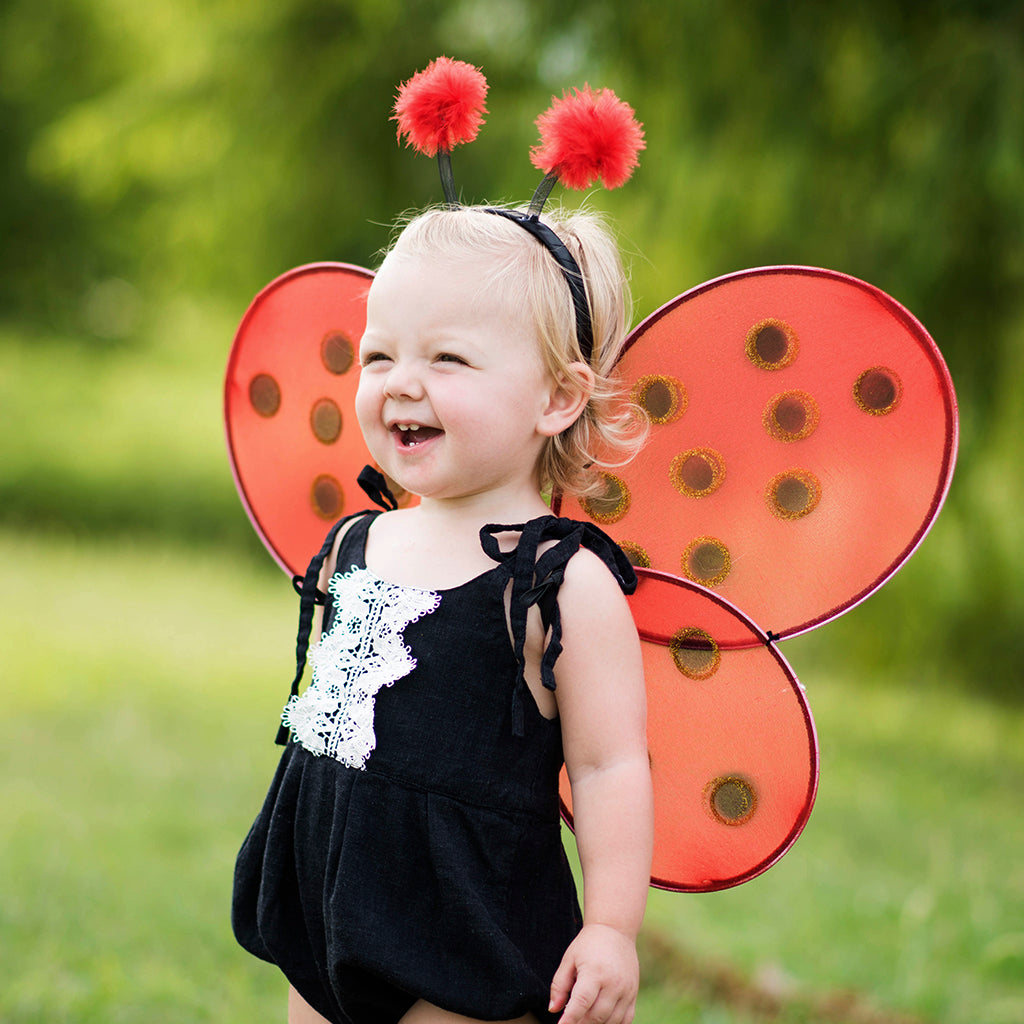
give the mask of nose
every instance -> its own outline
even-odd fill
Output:
[[[384,379],[383,392],[385,397],[393,399],[403,398],[416,400],[423,396],[423,387],[419,374],[411,361],[407,360],[395,360]]]

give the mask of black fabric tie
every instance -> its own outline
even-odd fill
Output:
[[[608,536],[591,524],[550,516],[517,525],[487,525],[480,532],[481,546],[491,559],[511,565],[512,589],[509,613],[514,652],[518,666],[512,701],[512,729],[515,736],[524,736],[525,647],[529,607],[538,606],[546,640],[540,664],[542,685],[553,692],[556,687],[554,666],[562,650],[562,629],[557,597],[568,561],[583,545],[601,558],[625,593],[631,594],[637,586],[636,575],[626,556]],[[520,532],[517,547],[508,551],[500,550],[495,533]],[[545,541],[555,541],[555,545],[538,557],[538,549]]]
[[[355,517],[349,516],[338,521],[330,530],[320,550],[310,563],[304,577],[293,577],[293,583],[300,595],[300,607],[299,622],[296,646],[296,671],[291,686],[289,699],[296,696],[305,667],[316,603],[324,603],[325,596],[318,589],[318,580],[325,560],[332,549],[337,534],[342,525]],[[284,746],[288,742],[290,731],[282,724],[279,728],[276,739],[276,744]],[[357,516],[365,513],[356,513]]]

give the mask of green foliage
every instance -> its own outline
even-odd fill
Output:
[[[937,663],[952,674],[1004,681],[1007,651],[1019,660],[1022,552],[1012,524],[1024,490],[1014,451],[1021,425],[1016,385],[1024,373],[1024,209],[1018,189],[1024,142],[1024,12],[1010,1],[836,4],[641,0],[554,8],[537,0],[415,0],[155,1],[141,5],[121,0],[10,0],[1,13],[0,109],[5,143],[0,149],[0,313],[14,342],[0,341],[6,415],[20,427],[4,435],[0,493],[7,522],[54,522],[73,517],[62,489],[76,496],[76,516],[97,529],[153,526],[191,536],[229,537],[232,504],[217,481],[215,408],[194,420],[192,386],[213,397],[233,323],[261,285],[289,266],[324,258],[372,265],[398,213],[439,199],[433,162],[398,149],[388,115],[396,84],[441,52],[483,65],[491,83],[489,120],[479,142],[455,153],[456,177],[468,198],[502,200],[528,197],[538,177],[528,162],[534,119],[553,93],[584,79],[611,86],[633,103],[646,126],[648,147],[633,183],[616,193],[597,192],[586,201],[613,213],[633,260],[638,311],[643,314],[706,278],[761,263],[804,263],[831,267],[870,280],[906,304],[932,332],[950,364],[963,412],[961,466],[941,530],[942,546],[898,601],[898,615],[940,635]],[[119,399],[104,409],[106,426],[79,430],[85,391],[107,379],[120,355],[140,382],[131,413]],[[161,423],[151,448],[124,419],[145,416],[147,372]],[[35,380],[19,380],[25,341],[39,349]],[[55,389],[79,395],[39,409],[38,395]],[[172,389],[159,390],[177,350]],[[47,384],[71,364],[75,378]],[[153,450],[166,462],[155,469],[146,462]]]
[[[631,99],[647,125],[649,146],[635,184],[621,194],[596,199],[618,211],[631,239],[657,266],[637,268],[646,310],[707,276],[766,262],[813,262],[861,275],[903,299],[938,334],[966,396],[991,396],[1006,349],[1007,317],[1020,310],[1022,213],[1017,184],[1024,130],[1015,114],[1024,92],[1020,9],[1014,4],[928,6],[737,3],[597,3],[557,13],[533,0],[495,7],[479,2],[409,4],[291,0],[271,5],[165,0],[139,7],[116,0],[74,0],[65,4],[13,2],[4,15],[8,47],[3,95],[12,115],[6,191],[39,252],[67,247],[63,275],[120,276],[139,286],[249,294],[270,273],[300,261],[327,256],[368,263],[387,237],[380,227],[403,209],[437,199],[433,168],[421,158],[399,153],[387,117],[396,84],[438,52],[449,51],[484,65],[492,82],[490,121],[480,142],[456,154],[460,184],[473,198],[529,195],[535,175],[526,158],[534,117],[551,93],[582,76],[609,83]],[[10,295],[21,274],[34,273],[18,235],[6,247]],[[53,204],[66,206],[67,236],[56,230]]]

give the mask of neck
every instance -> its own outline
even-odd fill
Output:
[[[368,537],[366,552],[367,567],[391,582],[430,589],[457,586],[492,567],[494,563],[483,550],[479,535],[482,527],[489,524],[516,525],[550,513],[549,509],[537,492],[519,495],[519,500],[511,501],[509,495],[488,491],[481,494],[454,499],[423,498],[418,506],[388,513],[375,522]]]
[[[424,524],[452,530],[471,530],[476,533],[482,526],[493,523],[514,524],[549,514],[550,510],[537,489],[532,487],[512,493],[501,491],[489,491],[478,494],[439,499],[422,497],[417,510]]]

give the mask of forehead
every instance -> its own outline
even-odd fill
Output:
[[[431,261],[458,268],[468,266],[474,269],[478,277],[492,285],[501,284],[516,280],[523,282],[530,273],[532,247],[537,244],[518,227],[505,219],[475,208],[461,208],[454,210],[435,210],[411,222],[398,237],[389,256]]]
[[[476,262],[467,258],[439,259],[393,250],[385,259],[373,281],[368,298],[366,328],[360,348],[397,344],[429,346],[458,344],[481,357],[486,351],[488,361],[518,361],[523,366],[545,364],[543,350],[534,320],[528,314],[521,296],[517,299],[513,290],[502,286]]]
[[[513,300],[512,289],[503,286],[507,279],[495,259],[477,259],[465,254],[443,254],[423,252],[396,246],[385,258],[371,285],[368,302],[368,314],[372,317],[391,315],[450,318],[454,320],[470,320],[498,316],[507,322],[528,320]]]

